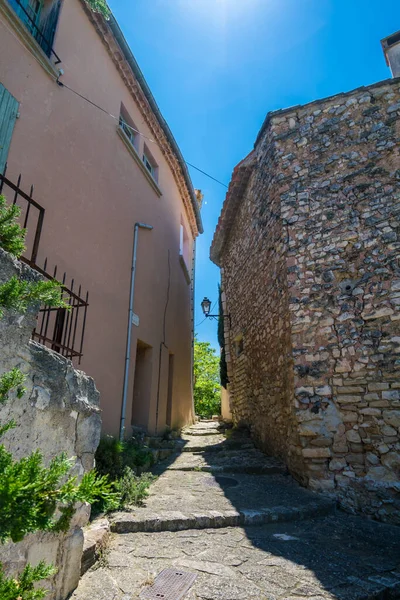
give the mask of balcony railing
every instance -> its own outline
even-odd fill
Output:
[[[44,261],[43,268],[38,265],[38,254],[45,213],[45,209],[33,198],[34,189],[32,185],[28,194],[21,189],[21,175],[18,176],[16,184],[6,178],[7,164],[4,171],[0,176],[0,193],[21,208],[21,224],[26,231],[26,250],[21,260],[37,271],[46,279],[60,281],[63,287],[62,293],[65,302],[69,305],[70,309],[58,309],[42,305],[38,316],[37,325],[32,334],[32,338],[71,360],[77,360],[80,365],[83,354],[83,347],[89,296],[88,292],[84,294],[80,285],[77,289],[73,279],[68,287],[67,282],[67,276],[65,272],[61,280],[57,279],[57,265],[50,274],[48,270],[48,259]]]
[[[40,16],[30,5],[27,9],[22,0],[9,0],[10,4],[47,56],[50,58],[54,55],[54,64],[60,64],[61,60],[54,50],[53,45],[54,34],[58,19],[60,7],[59,0],[56,1],[50,10],[47,17],[44,22],[38,22]],[[40,10],[39,0],[37,0],[38,10]]]

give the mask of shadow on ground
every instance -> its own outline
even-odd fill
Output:
[[[312,599],[367,600],[400,598],[400,537],[398,528],[336,511],[333,500],[301,488],[290,476],[282,463],[257,451],[246,432],[235,432],[227,439],[217,430],[217,423],[200,423],[183,434],[178,453],[153,469],[159,476],[144,507],[125,513],[116,513],[112,519],[112,531],[126,535],[117,535],[113,539],[107,565],[85,576],[72,598],[82,600],[129,600],[137,598],[149,573],[154,576],[164,569],[171,567],[197,573],[196,583],[184,598],[208,600],[297,600]]]

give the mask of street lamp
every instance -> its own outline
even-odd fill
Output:
[[[208,318],[218,320],[222,317],[223,318],[228,318],[229,320],[229,327],[231,324],[231,319],[230,314],[228,315],[212,315],[210,314],[211,306],[211,301],[206,297],[205,296],[203,300],[201,303],[202,310],[205,317]]]

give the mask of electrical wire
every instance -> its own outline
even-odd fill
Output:
[[[56,82],[59,86],[64,88],[70,91],[82,99],[108,116],[120,123],[120,118],[114,115],[85,96],[81,94],[63,82],[57,77]],[[185,163],[190,167],[196,170],[225,188],[228,189],[228,186],[222,182],[198,167],[194,165],[183,159]],[[159,145],[157,141],[147,136],[141,132],[124,121],[124,127],[128,128],[135,133],[139,135],[150,142],[156,144],[158,147]]]
[[[65,83],[60,81],[60,74],[57,78],[49,71],[47,71],[50,77],[56,82],[59,87],[63,87],[82,99],[108,116],[119,122],[119,118],[114,115],[82,94],[81,94],[69,86]],[[186,165],[196,170],[220,185],[228,189],[227,185],[206,172],[205,171],[183,159]],[[124,125],[135,133],[152,143],[158,145],[157,141],[147,136],[124,121]],[[2,23],[5,28],[24,49],[26,49],[25,45],[21,41],[15,34],[6,24]],[[43,67],[42,62],[34,55],[33,55],[38,64]],[[63,62],[63,66],[66,66]]]

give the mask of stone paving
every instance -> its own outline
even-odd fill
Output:
[[[338,512],[330,499],[303,489],[289,476],[281,463],[258,453],[245,435],[233,434],[228,440],[220,434],[215,423],[201,423],[184,434],[185,449],[191,445],[198,449],[193,452],[184,452],[165,464],[156,466],[160,476],[152,487],[150,496],[145,506],[125,513],[115,513],[111,520],[112,535],[109,551],[101,563],[85,574],[70,600],[131,600],[139,598],[140,592],[164,569],[174,567],[197,574],[196,582],[185,597],[189,600],[245,600],[249,599],[272,600],[385,600],[400,598],[400,537],[398,528]],[[265,473],[259,474],[251,471],[256,463],[261,468],[264,462]],[[244,473],[244,466],[248,461],[251,473]]]

